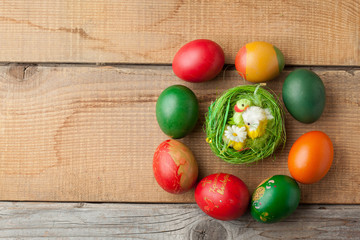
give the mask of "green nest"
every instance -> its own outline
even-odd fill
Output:
[[[286,137],[283,108],[282,108],[277,97],[276,98],[268,91],[258,85],[245,85],[232,88],[225,92],[210,105],[208,112],[206,114],[205,131],[207,135],[207,140],[213,152],[219,157],[225,161],[230,163],[237,164],[251,163],[269,157],[275,150],[281,144],[285,145]],[[267,121],[264,134],[254,139],[247,138],[244,147],[240,150],[236,150],[228,144],[224,142],[223,137],[227,125],[232,124],[233,120],[232,117],[236,103],[240,99],[247,99],[251,101],[252,106],[257,106],[264,109],[268,109],[273,117],[273,119]]]

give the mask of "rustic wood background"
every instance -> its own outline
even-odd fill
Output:
[[[54,0],[44,1],[2,0],[0,7],[0,200],[9,202],[0,202],[0,238],[9,239],[39,238],[134,239],[289,239],[301,238],[322,239],[357,239],[360,235],[359,229],[360,193],[359,133],[360,51],[360,2],[356,0],[253,1],[237,0],[206,1],[108,0]],[[280,223],[269,225],[256,223],[248,213],[238,220],[227,222],[217,221],[206,216],[194,204],[193,191],[183,195],[171,195],[159,188],[152,175],[152,156],[157,145],[167,138],[158,127],[155,116],[155,103],[162,90],[173,84],[182,84],[191,88],[199,98],[201,115],[195,131],[181,140],[191,148],[200,166],[200,178],[215,172],[227,172],[241,177],[252,192],[261,180],[275,174],[289,174],[287,167],[287,154],[292,144],[301,134],[311,130],[323,130],[334,141],[335,157],[332,168],[322,181],[311,185],[302,185],[301,205],[292,216]],[[239,77],[233,66],[236,53],[244,44],[256,40],[270,41],[284,52],[287,67],[280,77],[268,83],[268,87],[280,95],[283,81],[292,70],[303,67],[314,70],[325,82],[327,103],[323,116],[316,123],[308,125],[297,122],[288,113],[286,117],[287,141],[285,149],[276,152],[276,159],[270,158],[251,165],[230,165],[213,155],[205,141],[202,125],[207,107],[224,90],[240,84],[248,84]],[[224,48],[227,65],[215,80],[201,84],[186,83],[172,73],[171,64],[175,52],[184,44],[197,38],[206,38],[216,41]],[[82,202],[102,202],[107,204],[91,204]],[[346,205],[327,205],[323,204],[350,204]],[[123,202],[114,205],[108,202]]]
[[[213,154],[205,140],[206,136],[202,129],[205,112],[212,101],[225,90],[244,83],[235,70],[229,68],[221,73],[217,79],[203,84],[187,83],[175,77],[170,66],[91,66],[61,65],[38,66],[8,65],[0,67],[0,89],[1,105],[0,124],[2,131],[0,138],[0,188],[2,200],[60,201],[161,202],[194,202],[193,192],[181,195],[168,194],[157,185],[152,173],[152,157],[157,146],[168,137],[161,132],[155,117],[155,106],[157,98],[163,89],[174,84],[183,84],[191,88],[198,97],[200,105],[200,119],[194,131],[181,140],[193,151],[200,168],[200,179],[212,173],[223,172],[234,174],[244,180],[251,192],[264,179],[276,174],[289,174],[287,166],[287,155],[292,145],[299,136],[311,130],[322,130],[329,135],[335,145],[335,158],[332,168],[322,181],[311,185],[301,185],[302,193],[302,203],[360,203],[360,193],[358,189],[360,182],[360,164],[358,160],[359,152],[360,135],[353,133],[359,131],[358,120],[360,116],[358,104],[360,70],[330,70],[323,68],[312,69],[323,79],[327,92],[327,105],[320,120],[310,125],[298,123],[288,113],[286,117],[287,140],[285,148],[276,152],[275,156],[250,165],[234,165],[224,162]],[[268,83],[267,87],[280,96],[283,80],[292,69],[288,69],[278,78]]]
[[[26,1],[20,0],[2,0],[0,11],[0,30],[1,34],[0,61],[25,62],[51,62],[134,63],[167,64],[171,62],[175,52],[185,43],[193,39],[206,38],[216,41],[224,48],[227,63],[233,64],[237,52],[241,46],[248,42],[259,40],[271,42],[281,49],[285,55],[287,64],[322,65],[351,65],[356,66],[360,65],[359,32],[360,18],[359,14],[360,2],[356,0],[327,0],[321,1],[309,0],[269,1],[265,0],[251,1],[242,0],[196,1],[174,0],[163,1],[151,0],[51,0],[47,1],[39,0]]]
[[[196,240],[209,240],[258,239],[262,240],[271,239],[322,239],[326,240],[331,239],[358,239],[360,233],[359,208],[350,205],[315,205],[301,206],[289,217],[281,222],[273,224],[262,224],[257,222],[247,213],[239,219],[232,221],[220,221],[213,219],[206,215],[194,204],[106,204],[72,203],[2,203],[0,207],[0,238],[7,239],[138,239],[181,240],[185,239]]]

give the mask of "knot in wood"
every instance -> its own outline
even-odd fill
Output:
[[[210,220],[205,220],[198,223],[192,230],[190,234],[190,239],[193,240],[217,240],[221,239],[226,240],[228,235],[227,231],[223,225],[217,221],[212,219],[208,219]]]

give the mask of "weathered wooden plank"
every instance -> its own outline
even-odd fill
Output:
[[[152,157],[157,145],[167,138],[161,131],[157,124],[155,114],[155,106],[157,98],[163,89],[174,84],[183,84],[193,89],[199,100],[201,116],[194,132],[181,140],[192,149],[200,167],[200,178],[216,172],[226,172],[238,176],[245,181],[251,192],[264,179],[275,174],[289,174],[287,166],[287,154],[294,141],[302,134],[311,130],[321,130],[327,133],[334,142],[335,150],[335,157],[333,165],[327,176],[321,182],[311,185],[302,185],[302,203],[360,203],[360,194],[358,190],[360,179],[359,145],[360,141],[358,120],[360,116],[359,105],[360,70],[341,70],[315,69],[323,80],[327,90],[327,105],[321,119],[313,124],[307,125],[296,122],[287,114],[287,143],[284,150],[276,152],[276,159],[267,159],[251,165],[232,165],[221,160],[214,155],[205,141],[206,137],[202,129],[204,114],[211,102],[224,90],[244,83],[233,69],[220,74],[217,79],[203,84],[192,84],[177,79],[172,72],[171,67],[155,66],[90,66],[74,67],[70,65],[54,66],[25,66],[9,65],[0,67],[0,199],[5,200],[62,201],[193,202],[193,191],[183,195],[172,195],[165,192],[157,185],[152,172]],[[281,93],[282,82],[289,72],[288,69],[277,79],[267,85],[277,93]]]
[[[207,216],[194,204],[88,204],[60,203],[15,203],[1,202],[0,207],[0,238],[9,239],[38,239],[42,238],[101,239],[164,239],[217,240],[250,239],[357,239],[360,235],[360,205],[302,205],[289,217],[281,222],[273,224],[264,224],[256,222],[248,213],[236,220],[227,222],[213,219]]]
[[[360,65],[360,4],[358,0],[345,0],[269,1],[265,0],[255,1],[224,0],[218,1],[168,1],[128,0],[124,1],[110,0],[52,0],[48,1],[38,0],[29,1],[13,0],[3,0],[0,6],[0,62],[97,62],[148,63],[171,63],[174,53],[185,43],[196,38],[207,38],[216,41],[224,48],[227,63],[233,64],[236,53],[247,41],[263,40],[275,44],[284,52],[287,64],[320,65]]]

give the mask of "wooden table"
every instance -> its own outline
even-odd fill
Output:
[[[0,238],[74,238],[97,239],[113,238],[136,239],[337,239],[360,238],[360,161],[359,111],[360,71],[360,2],[356,0],[296,1],[174,1],[58,0],[8,1],[0,1],[0,200]],[[261,224],[252,219],[249,213],[235,221],[226,222],[214,220],[202,213],[194,203],[193,191],[180,195],[167,194],[157,185],[152,172],[152,156],[157,145],[167,138],[157,125],[154,108],[157,98],[163,89],[174,84],[186,85],[194,91],[200,102],[200,119],[194,131],[181,140],[193,151],[199,165],[201,178],[212,173],[225,172],[233,174],[244,180],[251,192],[264,179],[276,174],[288,174],[287,155],[291,146],[300,135],[311,130],[325,131],[334,142],[335,156],[332,168],[324,179],[312,185],[301,185],[301,205],[290,217],[277,224]],[[276,158],[269,158],[250,165],[231,165],[216,157],[207,145],[202,127],[208,106],[226,89],[246,83],[234,69],[235,54],[244,44],[256,40],[269,41],[283,51],[286,62],[285,72],[266,85],[281,97],[282,82],[290,72],[301,67],[313,70],[322,78],[326,88],[327,105],[320,120],[310,125],[299,123],[286,113],[287,142],[285,148],[275,152]],[[224,48],[226,65],[217,78],[206,83],[195,84],[182,81],[173,74],[171,66],[173,56],[183,44],[198,38],[212,39]]]

